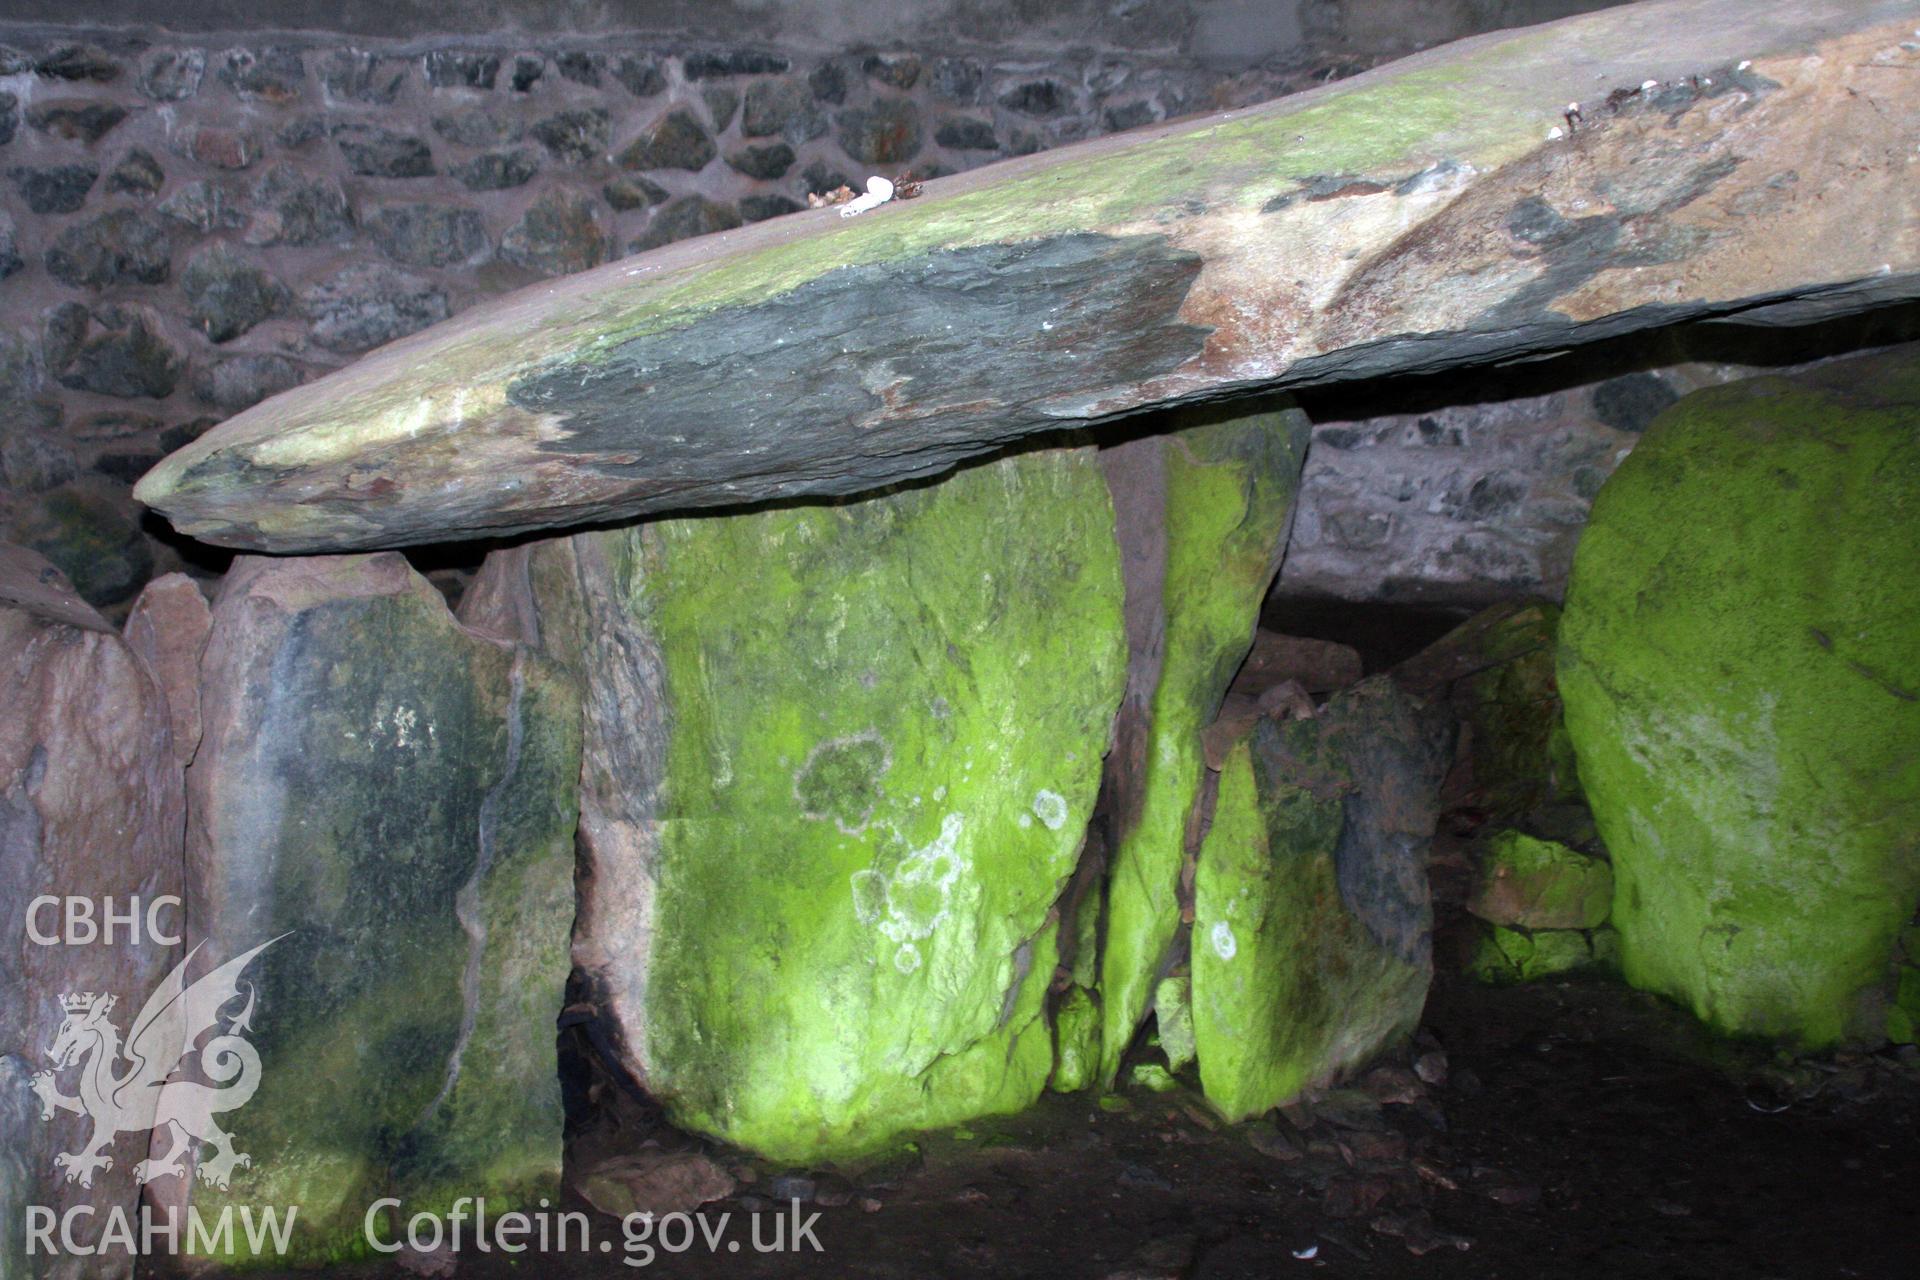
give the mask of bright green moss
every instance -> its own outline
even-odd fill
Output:
[[[1537,839],[1510,829],[1497,832],[1485,843],[1467,909],[1491,923],[1534,929],[1593,929],[1605,922],[1611,906],[1614,876],[1606,861],[1585,855],[1553,841]]]
[[[1093,1086],[1097,1077],[1100,1015],[1098,1005],[1086,989],[1074,985],[1064,995],[1054,1013],[1056,1056],[1051,1086],[1056,1092],[1069,1093],[1078,1092]]]
[[[900,1132],[1026,1106],[1053,1072],[1054,1045],[1043,1007],[1058,948],[1050,915],[1080,848],[1124,674],[1120,580],[1110,501],[1091,451],[1027,454],[868,501],[647,525],[628,533],[631,607],[655,635],[665,672],[668,733],[645,1045],[649,1085],[683,1125],[795,1162],[867,1153]]]
[[[1793,379],[1769,377],[1694,393],[1666,412],[1603,489],[1577,552],[1561,635],[1559,681],[1583,782],[1616,869],[1614,911],[1626,977],[1635,985],[1675,996],[1716,1028],[1814,1046],[1882,1034],[1881,1006],[1894,940],[1920,897],[1920,537],[1920,364],[1893,357],[1851,361]]]
[[[1279,562],[1309,430],[1303,413],[1289,410],[1197,426],[1165,437],[1165,561],[1163,666],[1153,698],[1140,817],[1120,838],[1111,871],[1101,983],[1103,1001],[1102,1080],[1111,1083],[1146,1011],[1180,920],[1177,886],[1187,827],[1205,768],[1199,740],[1251,644],[1259,608]]]
[[[1489,925],[1477,940],[1466,971],[1479,981],[1496,985],[1540,979],[1594,967],[1600,960],[1587,933],[1574,929],[1521,930]]]

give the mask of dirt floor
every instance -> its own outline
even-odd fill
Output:
[[[1434,990],[1421,1039],[1405,1057],[1309,1104],[1239,1127],[1218,1126],[1193,1095],[1133,1093],[1115,1110],[1086,1097],[1050,1097],[1030,1114],[920,1141],[914,1154],[853,1176],[794,1174],[719,1155],[721,1163],[754,1179],[703,1211],[713,1247],[696,1230],[686,1252],[669,1253],[659,1238],[629,1242],[616,1219],[595,1215],[588,1249],[541,1256],[473,1253],[338,1270],[347,1277],[432,1273],[469,1277],[661,1275],[701,1277],[1207,1277],[1305,1276],[1531,1278],[1911,1277],[1920,1258],[1920,1056],[1913,1051],[1792,1063],[1712,1039],[1672,1006],[1595,978],[1495,990],[1444,977]],[[780,1231],[789,1245],[816,1212],[800,1252],[758,1253]],[[784,1197],[809,1197],[797,1212]]]

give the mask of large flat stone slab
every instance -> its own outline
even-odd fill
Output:
[[[375,547],[568,526],[648,513],[865,491],[942,471],[1015,438],[1202,398],[1525,355],[1684,318],[1796,321],[1914,295],[1920,276],[1920,206],[1907,142],[1920,128],[1920,56],[1903,47],[1920,17],[1916,0],[1660,0],[1455,44],[1304,95],[1243,111],[1123,134],[929,183],[923,196],[846,220],[825,209],[685,242],[515,294],[373,353],[351,368],[248,409],[161,463],[136,492],[191,536],[238,547],[284,551]]]

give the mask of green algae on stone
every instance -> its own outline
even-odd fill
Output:
[[[1154,1012],[1159,1045],[1170,1070],[1178,1072],[1195,1059],[1190,977],[1185,976],[1164,978],[1155,989]]]
[[[1381,676],[1334,696],[1313,720],[1261,724],[1223,763],[1213,821],[1202,847],[1196,876],[1192,955],[1193,1021],[1202,1087],[1211,1104],[1231,1121],[1259,1114],[1356,1067],[1417,1024],[1432,972],[1425,852],[1437,814],[1438,785],[1445,765],[1445,724]]]
[[[623,1026],[644,1080],[678,1123],[781,1160],[859,1156],[905,1132],[1027,1106],[1054,1071],[1054,1040],[1043,1009],[1059,949],[1052,913],[1081,847],[1123,678],[1121,585],[1111,506],[1091,450],[1028,453],[866,501],[658,523],[604,535],[626,609],[657,655],[661,722],[633,732],[662,734],[657,790],[644,798],[658,845],[625,913],[640,919],[647,953],[610,955],[617,979],[638,994]]]
[[[1602,963],[1602,954],[1593,940],[1612,931],[1602,930],[1591,936],[1577,929],[1523,930],[1490,924],[1476,940],[1465,970],[1480,982],[1497,985],[1533,980],[1596,967]]]
[[[230,1118],[238,1148],[252,1157],[226,1190],[201,1182],[190,1193],[204,1219],[227,1207],[298,1206],[288,1261],[317,1263],[365,1255],[364,1214],[377,1197],[397,1193],[418,1209],[442,1212],[456,1197],[485,1195],[497,1208],[528,1207],[558,1187],[561,1126],[553,1020],[564,999],[572,892],[571,844],[578,761],[578,696],[534,657],[458,627],[437,592],[395,555],[240,563],[226,581],[203,664],[205,736],[190,771],[189,891],[194,935],[225,956],[277,937],[248,970],[260,996],[252,1038],[264,1063],[258,1093]]]
[[[1117,839],[1109,882],[1101,979],[1103,1009],[1101,1079],[1112,1082],[1146,1012],[1179,927],[1178,883],[1188,829],[1206,768],[1200,739],[1251,645],[1258,613],[1284,548],[1309,429],[1304,413],[1284,410],[1198,425],[1159,438],[1164,472],[1163,522],[1165,575],[1161,602],[1164,624],[1158,685],[1152,691],[1137,818]]]
[[[1626,978],[1636,986],[1673,996],[1720,1030],[1814,1046],[1881,1037],[1892,947],[1920,897],[1920,553],[1920,367],[1910,355],[1855,359],[1792,377],[1766,377],[1693,393],[1663,413],[1600,493],[1577,551],[1561,634],[1559,681],[1583,783],[1615,866],[1614,911]]]
[[[1078,1092],[1093,1086],[1097,1077],[1100,1016],[1099,1008],[1093,996],[1084,988],[1076,985],[1067,990],[1054,1011],[1055,1062],[1050,1086],[1055,1092],[1069,1093]]]
[[[1595,928],[1604,923],[1610,911],[1614,885],[1612,871],[1606,861],[1577,852],[1559,843],[1535,838],[1511,829],[1499,831],[1486,842],[1466,906],[1472,914],[1495,925],[1516,926],[1532,930]]]

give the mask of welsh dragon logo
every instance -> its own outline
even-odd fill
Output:
[[[221,1009],[240,996],[239,977],[250,961],[279,938],[274,938],[188,983],[185,972],[200,947],[196,945],[148,998],[122,1044],[119,1030],[109,1018],[116,997],[88,992],[62,994],[63,1021],[48,1052],[55,1067],[35,1074],[30,1085],[41,1101],[43,1121],[63,1110],[93,1119],[91,1138],[77,1151],[54,1156],[68,1181],[90,1188],[96,1172],[113,1168],[112,1146],[120,1133],[168,1130],[169,1149],[140,1162],[133,1171],[139,1184],[186,1172],[185,1160],[195,1143],[210,1149],[197,1160],[198,1177],[213,1187],[226,1190],[237,1166],[251,1166],[251,1157],[234,1149],[233,1136],[215,1123],[214,1116],[242,1107],[254,1094],[261,1078],[261,1058],[240,1032],[251,1030],[255,990],[248,984],[243,1009],[226,1017],[226,1031],[199,1042],[222,1021]],[[55,1074],[78,1064],[78,1096],[62,1094]],[[200,1073],[213,1083],[172,1078],[196,1051]]]

